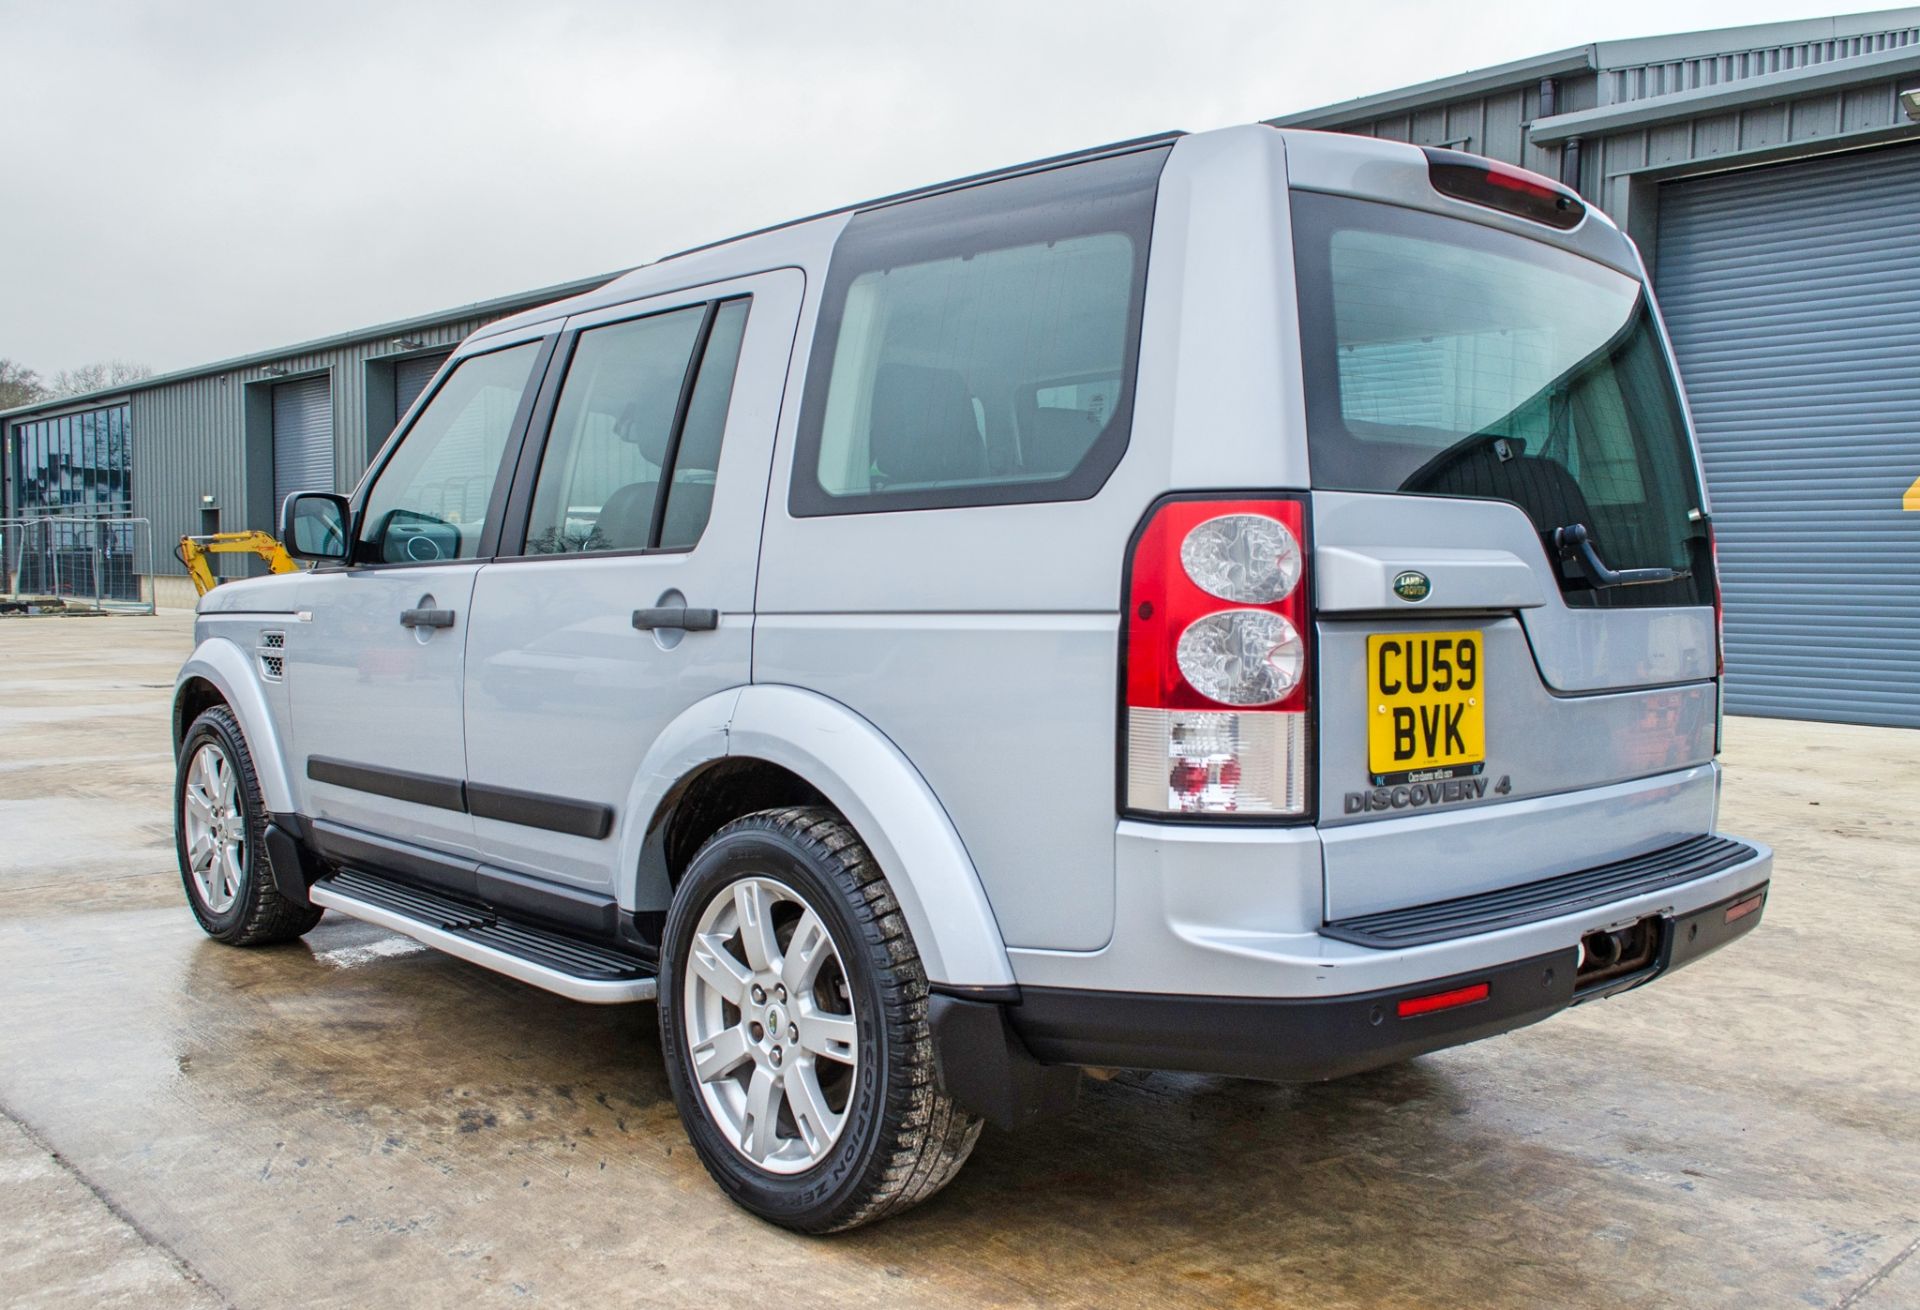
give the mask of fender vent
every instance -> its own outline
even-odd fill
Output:
[[[256,653],[262,677],[269,681],[282,681],[284,677],[284,657],[285,633],[281,631],[261,632]]]

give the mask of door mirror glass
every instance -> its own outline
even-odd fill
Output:
[[[297,558],[318,561],[342,561],[347,558],[350,535],[348,529],[349,508],[346,498],[331,493],[303,492],[289,495],[282,505],[281,540],[289,554]]]

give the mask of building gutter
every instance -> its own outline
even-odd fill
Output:
[[[1380,117],[1436,107],[1444,103],[1535,85],[1540,79],[1597,71],[1596,46],[1589,44],[1422,83],[1415,86],[1263,120],[1269,126],[1289,128],[1337,128]]]
[[[1536,119],[1529,128],[1529,140],[1536,146],[1554,145],[1574,137],[1602,136],[1631,129],[1796,99],[1829,90],[1920,73],[1920,47],[1908,46],[1725,84]]]

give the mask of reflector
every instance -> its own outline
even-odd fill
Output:
[[[1430,995],[1402,1000],[1397,1005],[1398,1016],[1402,1018],[1410,1017],[1471,1004],[1487,999],[1490,994],[1490,983],[1483,982]]]

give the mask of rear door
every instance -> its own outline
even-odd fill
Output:
[[[305,813],[320,824],[323,841],[367,832],[447,852],[471,853],[474,831],[464,808],[463,661],[476,571],[492,550],[506,496],[505,455],[517,443],[550,342],[531,332],[466,358],[451,372],[376,472],[358,508],[355,559],[350,567],[317,571],[299,580],[300,617],[286,631],[284,665],[292,721],[292,761],[305,786]]]
[[[787,268],[570,319],[527,454],[521,460],[503,555],[480,572],[466,654],[466,724],[469,795],[481,857],[495,869],[551,883],[609,901],[627,827],[648,817],[628,813],[629,793],[654,738],[689,705],[749,680],[757,557],[775,430],[804,284],[800,271]]]
[[[1386,860],[1383,845],[1329,839],[1327,888],[1333,917],[1486,889],[1662,845],[1710,825],[1716,697],[1714,579],[1706,503],[1689,430],[1659,325],[1641,279],[1555,243],[1459,217],[1345,196],[1295,193],[1293,207],[1314,510],[1321,665],[1321,824],[1328,830],[1424,813],[1435,823]],[[1433,817],[1519,801],[1530,804],[1477,831]],[[1603,790],[1671,774],[1676,788],[1631,791],[1610,807],[1592,808]]]

